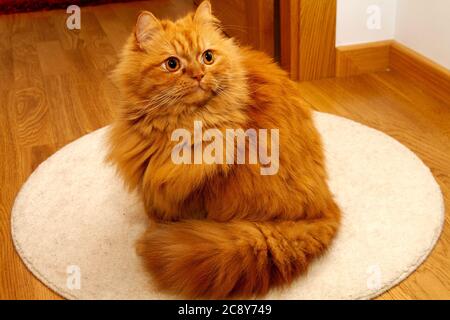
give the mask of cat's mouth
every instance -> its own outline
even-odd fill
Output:
[[[193,91],[199,91],[208,92],[210,89],[204,85],[202,84],[200,84],[194,88]]]
[[[189,90],[186,92],[185,97],[185,101],[189,103],[199,103],[204,102],[210,99],[213,95],[211,88],[203,83],[199,83],[194,86]]]
[[[195,86],[194,90],[201,90],[205,92],[211,91],[211,88],[210,90],[209,86],[202,82],[200,82]]]

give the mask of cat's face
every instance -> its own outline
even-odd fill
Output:
[[[232,40],[225,37],[216,26],[217,20],[212,16],[209,2],[204,2],[199,7],[194,15],[189,15],[175,22],[169,21],[159,21],[151,13],[143,12],[138,19],[135,36],[136,46],[136,51],[140,51],[138,56],[140,69],[135,84],[139,96],[152,108],[165,108],[175,105],[202,105],[218,95],[226,95],[233,74],[237,72],[235,62],[237,49]]]

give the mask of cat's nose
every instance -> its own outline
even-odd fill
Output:
[[[197,79],[195,80],[201,81],[204,76],[204,73],[201,71],[197,72],[196,72],[192,74],[192,78]]]

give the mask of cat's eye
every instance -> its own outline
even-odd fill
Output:
[[[175,72],[175,71],[179,70],[180,66],[180,62],[178,58],[174,57],[170,57],[165,61],[164,65],[167,70],[171,72]]]
[[[214,55],[212,51],[210,50],[208,50],[204,52],[202,56],[202,59],[205,64],[210,65],[214,62]]]

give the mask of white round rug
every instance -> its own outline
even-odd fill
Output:
[[[267,299],[364,299],[376,296],[400,282],[416,269],[429,254],[439,237],[444,222],[444,206],[441,191],[430,171],[417,156],[395,140],[380,132],[344,118],[322,113],[315,113],[315,121],[325,145],[330,187],[343,212],[342,228],[328,253],[313,263],[308,273],[301,277],[288,288],[270,292]],[[138,197],[125,191],[122,181],[116,176],[114,168],[104,163],[106,127],[85,136],[65,147],[40,165],[24,185],[16,199],[12,214],[12,233],[16,249],[29,269],[45,284],[64,297],[72,299],[163,299],[178,298],[159,293],[154,289],[134,250],[134,243],[147,226],[147,219]]]

